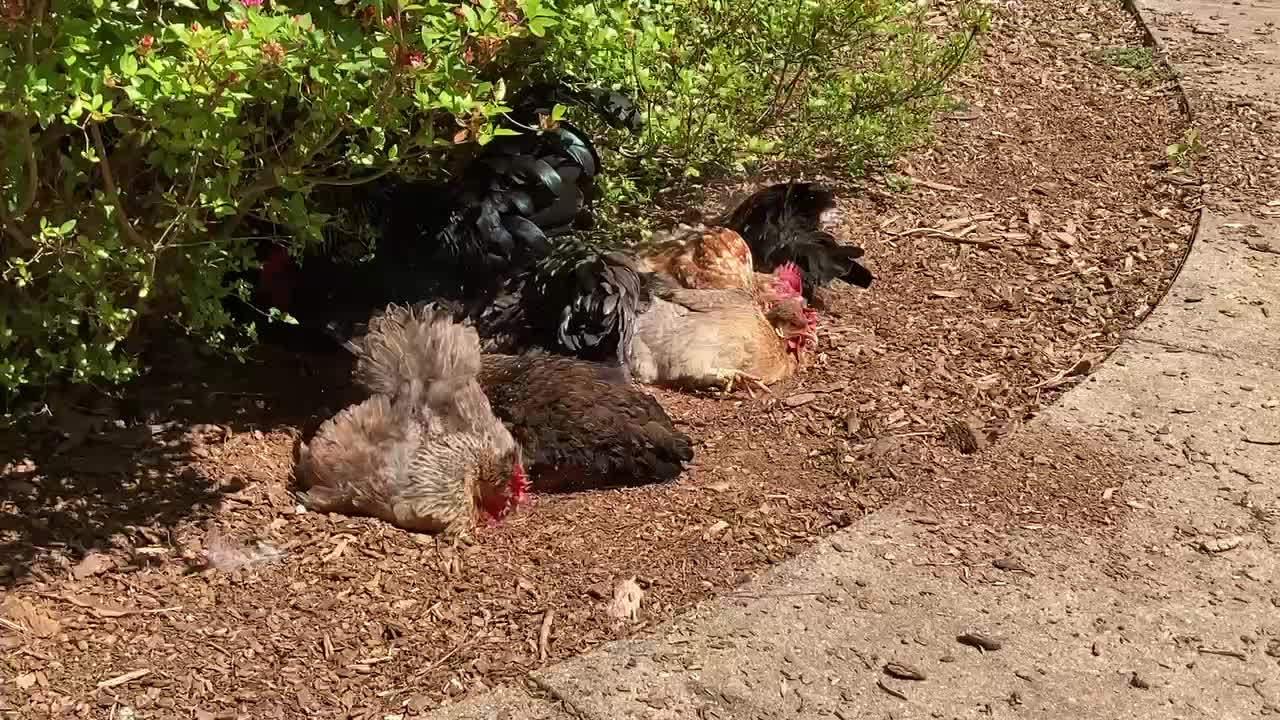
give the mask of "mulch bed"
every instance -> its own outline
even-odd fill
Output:
[[[1098,364],[1157,302],[1183,258],[1199,201],[1197,181],[1165,158],[1185,130],[1173,87],[1154,70],[1121,68],[1098,60],[1098,48],[1140,46],[1137,28],[1119,7],[1091,14],[1047,0],[1032,0],[997,17],[982,61],[951,86],[961,106],[937,119],[936,136],[877,184],[847,185],[836,233],[864,247],[877,280],[871,291],[837,288],[823,317],[821,356],[798,377],[759,400],[657,394],[699,444],[694,467],[673,484],[538,498],[532,506],[454,550],[372,520],[298,513],[287,487],[296,439],[347,401],[343,363],[264,349],[245,367],[204,359],[175,340],[126,400],[54,407],[56,439],[34,447],[24,438],[1,439],[0,559],[0,715],[167,718],[405,717],[670,618],[889,502],[903,502],[936,519],[965,517],[998,530],[1105,531],[1124,507],[1107,492],[1130,477],[1129,465],[1100,446],[1023,429],[1022,423]],[[636,619],[618,619],[605,610],[618,583],[633,577],[646,595]],[[706,209],[710,212],[747,187],[708,187]],[[751,185],[787,179],[781,171]]]

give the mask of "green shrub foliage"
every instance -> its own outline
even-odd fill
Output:
[[[239,353],[254,339],[254,324],[237,326],[223,306],[227,292],[247,297],[248,285],[227,277],[255,266],[254,248],[264,227],[284,228],[295,252],[319,241],[328,218],[311,201],[319,188],[360,183],[390,171],[416,175],[441,173],[451,155],[506,132],[504,99],[531,79],[568,78],[619,88],[636,98],[650,122],[638,137],[598,128],[609,147],[607,206],[638,205],[656,188],[713,170],[738,169],[758,158],[828,155],[855,169],[890,156],[923,129],[946,78],[969,56],[981,16],[958,5],[946,16],[904,0],[640,0],[430,0],[409,4],[341,0],[319,3],[260,0],[0,0],[0,394],[10,396],[60,380],[111,386],[137,372],[126,342],[142,317],[168,318],[216,347]]]

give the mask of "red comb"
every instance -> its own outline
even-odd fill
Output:
[[[797,295],[801,294],[803,289],[802,274],[798,266],[793,262],[787,262],[776,268],[774,272],[775,276],[785,283],[788,289],[792,292]]]

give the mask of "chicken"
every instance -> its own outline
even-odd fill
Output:
[[[681,224],[670,230],[658,232],[643,246],[632,251],[636,271],[668,275],[683,287],[693,289],[741,289],[751,291],[766,311],[780,299],[801,294],[802,276],[798,266],[790,262],[781,264],[770,273],[755,272],[751,247],[742,236],[728,227]]]
[[[728,386],[741,379],[756,387],[784,378],[796,368],[804,352],[816,342],[816,317],[795,288],[795,270],[770,277],[769,287],[756,292],[740,288],[684,288],[667,274],[638,271],[647,261],[620,253],[605,253],[525,281],[512,305],[480,319],[482,335],[507,338],[513,345],[539,347],[572,356],[617,365],[639,382],[693,387]]]
[[[741,235],[732,229],[715,226],[681,224],[674,229],[656,234],[645,247],[636,252],[635,266],[638,271],[664,274],[675,280],[680,286],[691,289],[740,289],[750,291],[761,309],[767,313],[777,304],[789,298],[800,296],[803,291],[802,272],[793,262],[786,262],[776,267],[772,273],[755,272],[751,249]],[[815,310],[806,306],[804,311],[816,338],[817,317]]]
[[[669,230],[658,232],[642,247],[634,251],[636,271],[665,274],[673,279],[682,287],[694,289],[735,289],[752,290],[756,284],[751,251],[744,239],[735,231],[722,227],[681,224]]]
[[[829,188],[815,183],[783,183],[770,186],[751,195],[716,222],[734,230],[746,240],[751,250],[755,268],[769,273],[787,263],[795,263],[803,274],[803,295],[812,301],[814,290],[837,278],[863,288],[869,288],[874,276],[859,262],[865,253],[862,248],[839,244],[831,234],[820,228],[823,215],[835,206],[834,195]]]
[[[674,479],[682,470],[682,464],[694,457],[690,438],[674,428],[670,417],[654,398],[629,382],[620,368],[543,354],[528,353],[520,355],[485,354],[478,379],[499,418],[505,421],[521,445],[534,489],[541,491],[565,491],[613,485],[637,485]]]
[[[812,335],[803,299],[796,297],[781,301],[765,315],[748,292],[739,289],[721,290],[700,290],[671,287],[654,287],[651,306],[636,315],[633,336],[623,350],[623,357],[634,378],[639,382],[696,388],[722,387],[728,393],[737,383],[744,383],[749,393],[753,387],[768,391],[768,386],[791,375],[798,366],[801,341]]]
[[[325,187],[315,200],[320,209],[339,215],[354,215],[373,229],[376,245],[372,260],[357,265],[326,255],[307,256],[299,266],[282,248],[274,245],[263,262],[257,283],[257,302],[291,313],[305,330],[333,329],[350,338],[355,325],[389,302],[408,303],[439,299],[465,301],[472,309],[491,303],[503,280],[533,265],[549,251],[550,239],[589,226],[600,160],[588,135],[563,120],[552,127],[498,138],[486,145],[455,179],[442,184],[389,176],[363,185]],[[579,92],[561,88],[553,96],[559,99],[575,98],[604,114],[624,113],[610,122],[633,126],[639,121],[627,98],[600,88]],[[540,84],[512,104],[535,117],[548,103],[536,95],[552,91]]]
[[[310,510],[374,516],[408,531],[458,535],[470,527],[481,514],[500,518],[523,500],[528,484],[520,447],[495,414],[476,380],[481,366],[478,338],[474,330],[454,323],[446,314],[432,310],[416,310],[393,305],[370,321],[356,368],[358,383],[373,393],[369,399],[345,409],[321,425],[313,439],[300,446],[294,474],[302,488],[297,499]]]

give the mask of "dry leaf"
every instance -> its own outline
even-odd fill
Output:
[[[704,540],[710,540],[716,537],[729,527],[729,523],[723,520],[718,520],[713,524],[704,532],[703,537]]]
[[[115,560],[108,555],[100,553],[90,553],[81,560],[71,571],[74,578],[80,580],[97,575],[112,569],[115,565]]]
[[[970,296],[970,291],[966,290],[949,290],[935,289],[930,291],[930,295],[937,297],[954,299],[959,298],[964,298]]]
[[[27,673],[16,677],[14,681],[18,688],[24,690],[28,689],[34,686],[37,681],[37,677],[35,673]]]
[[[782,400],[783,404],[789,407],[798,407],[808,403],[816,399],[817,394],[812,392],[797,393]]]
[[[608,606],[607,610],[610,615],[620,620],[636,620],[643,601],[644,593],[633,578],[621,581],[615,589],[612,601]]]
[[[38,608],[17,597],[9,597],[0,604],[0,614],[26,630],[37,637],[46,638],[57,634],[61,628],[60,623]]]

